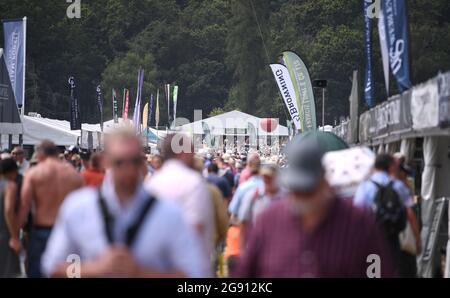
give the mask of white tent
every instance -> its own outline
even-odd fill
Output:
[[[269,133],[264,130],[261,126],[261,122],[263,119],[236,110],[208,118],[195,121],[195,122],[183,125],[177,128],[180,130],[191,133],[195,135],[202,135],[206,134],[208,129],[211,135],[219,136],[230,135],[248,135],[251,127],[253,126],[258,136],[288,136],[288,131],[287,127],[278,124],[274,131]]]
[[[43,140],[49,140],[53,142],[58,146],[68,146],[80,144],[82,131],[80,130],[70,130],[70,122],[65,120],[60,120],[45,118],[43,118],[37,115],[35,116],[26,116],[22,117],[24,131],[23,138],[23,145],[33,146],[38,144]],[[127,125],[126,123],[132,124],[120,118],[118,125],[112,120],[104,122],[104,133],[108,133],[120,126]],[[100,133],[101,131],[100,124],[92,124],[82,123],[82,130],[86,132]],[[166,131],[158,131],[152,128],[149,129],[152,133],[160,138],[166,136]],[[1,142],[2,148],[8,148],[8,136],[4,134],[1,138]],[[19,135],[13,135],[13,144],[19,144]]]

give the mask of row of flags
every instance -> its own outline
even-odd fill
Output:
[[[148,101],[144,106],[143,112],[141,114],[142,98],[142,91],[144,80],[144,69],[140,67],[138,74],[138,81],[136,98],[132,122],[137,134],[139,134],[143,128],[144,130],[150,127],[153,121],[152,117],[154,109],[154,96],[152,93]],[[80,130],[81,128],[80,110],[78,98],[76,92],[75,78],[71,75],[68,82],[70,93],[70,120],[71,130]],[[165,84],[166,94],[169,108],[171,98],[172,99],[173,111],[173,116],[176,120],[176,114],[178,95],[178,86],[174,86],[173,91],[173,97],[170,97],[170,84]],[[104,123],[103,116],[103,110],[104,100],[101,85],[98,85],[96,89],[97,97],[97,106],[100,117],[100,124],[102,132]],[[130,92],[127,88],[123,90],[122,109],[122,118],[127,121],[129,117],[129,98]],[[112,89],[112,102],[114,123],[119,123],[119,105],[117,93],[115,89]],[[155,125],[157,128],[160,122],[159,101],[160,93],[158,88],[156,98]],[[170,109],[168,108],[168,118],[170,123]]]

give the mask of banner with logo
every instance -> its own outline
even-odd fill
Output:
[[[284,65],[280,64],[270,64],[273,74],[278,86],[283,99],[297,130],[302,130],[301,119],[301,114],[298,106],[298,102],[292,81],[288,70]]]
[[[173,95],[173,113],[174,121],[176,121],[177,107],[178,90],[178,86],[174,86]],[[176,123],[174,123],[174,128],[176,125]]]
[[[439,103],[439,126],[442,128],[446,128],[450,127],[450,73],[445,74],[440,74],[438,77],[438,83]]]
[[[369,15],[370,7],[372,5],[369,1],[364,1],[364,41],[366,60],[365,78],[364,89],[364,94],[366,105],[370,108],[374,107],[375,103],[374,92],[373,80],[372,65],[372,19]]]
[[[129,106],[129,91],[128,89],[124,89],[124,102],[123,106],[124,106],[123,110],[123,114],[122,118],[125,120],[128,120]]]
[[[114,123],[119,123],[118,108],[118,103],[116,91],[115,89],[112,89],[112,95],[113,111],[113,115]]]
[[[315,130],[317,126],[316,121],[316,115],[314,95],[308,70],[305,64],[298,55],[290,51],[288,51],[283,53],[283,58],[290,75],[296,95],[297,105],[300,109],[302,124],[302,131]]]
[[[4,51],[5,60],[9,74],[17,105],[20,107],[24,104],[25,73],[26,45],[26,18],[16,20],[3,20],[4,38]]]
[[[18,135],[23,133],[23,129],[13,90],[11,85],[10,78],[5,61],[2,49],[0,47],[0,100],[1,104],[0,115],[0,131],[4,134],[13,134]]]
[[[389,74],[390,76],[389,67],[389,53],[387,45],[387,40],[385,24],[384,15],[382,11],[380,11],[379,14],[378,25],[379,39],[381,50],[383,66],[383,70],[385,81],[386,91],[387,96],[389,96]]]
[[[72,76],[70,76],[68,81],[70,90],[70,124],[71,130],[81,130],[80,108],[78,98],[76,93],[76,89],[75,78]]]
[[[100,84],[98,85],[96,89],[97,95],[97,104],[100,117],[100,123],[101,131],[103,132],[103,97]]]
[[[393,74],[396,79],[401,92],[411,88],[412,84],[410,80],[409,63],[409,47],[408,26],[406,6],[405,0],[384,0],[381,5],[384,19],[387,46],[389,54],[390,67]]]

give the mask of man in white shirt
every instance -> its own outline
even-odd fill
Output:
[[[24,174],[29,167],[29,163],[25,158],[24,150],[20,147],[16,147],[12,150],[11,155],[12,157],[16,162],[18,166],[19,174],[24,175]]]
[[[162,154],[164,161],[163,167],[150,178],[146,183],[146,189],[161,198],[165,198],[174,202],[181,207],[185,219],[197,232],[203,240],[204,247],[206,255],[211,255],[214,247],[214,233],[215,227],[213,209],[206,182],[203,178],[197,171],[193,170],[194,156],[194,150],[191,140],[188,136],[180,134],[173,134],[167,136],[163,143]]]
[[[184,220],[180,209],[176,206],[145,191],[142,183],[143,179],[141,170],[143,163],[141,142],[135,135],[133,131],[123,130],[110,135],[106,141],[105,157],[108,171],[100,189],[87,188],[74,192],[68,196],[62,206],[42,260],[42,270],[48,276],[65,277],[73,256],[81,258],[80,277],[210,277],[209,258],[203,253],[201,240],[194,231]]]

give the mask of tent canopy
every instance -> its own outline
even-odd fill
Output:
[[[258,136],[265,136],[269,135],[276,136],[288,136],[288,128],[279,124],[273,132],[268,133],[262,129],[261,124],[262,119],[236,110],[233,111],[229,112],[183,125],[178,127],[179,130],[199,135],[207,134],[208,130],[211,135],[248,135],[250,130],[255,130]]]

